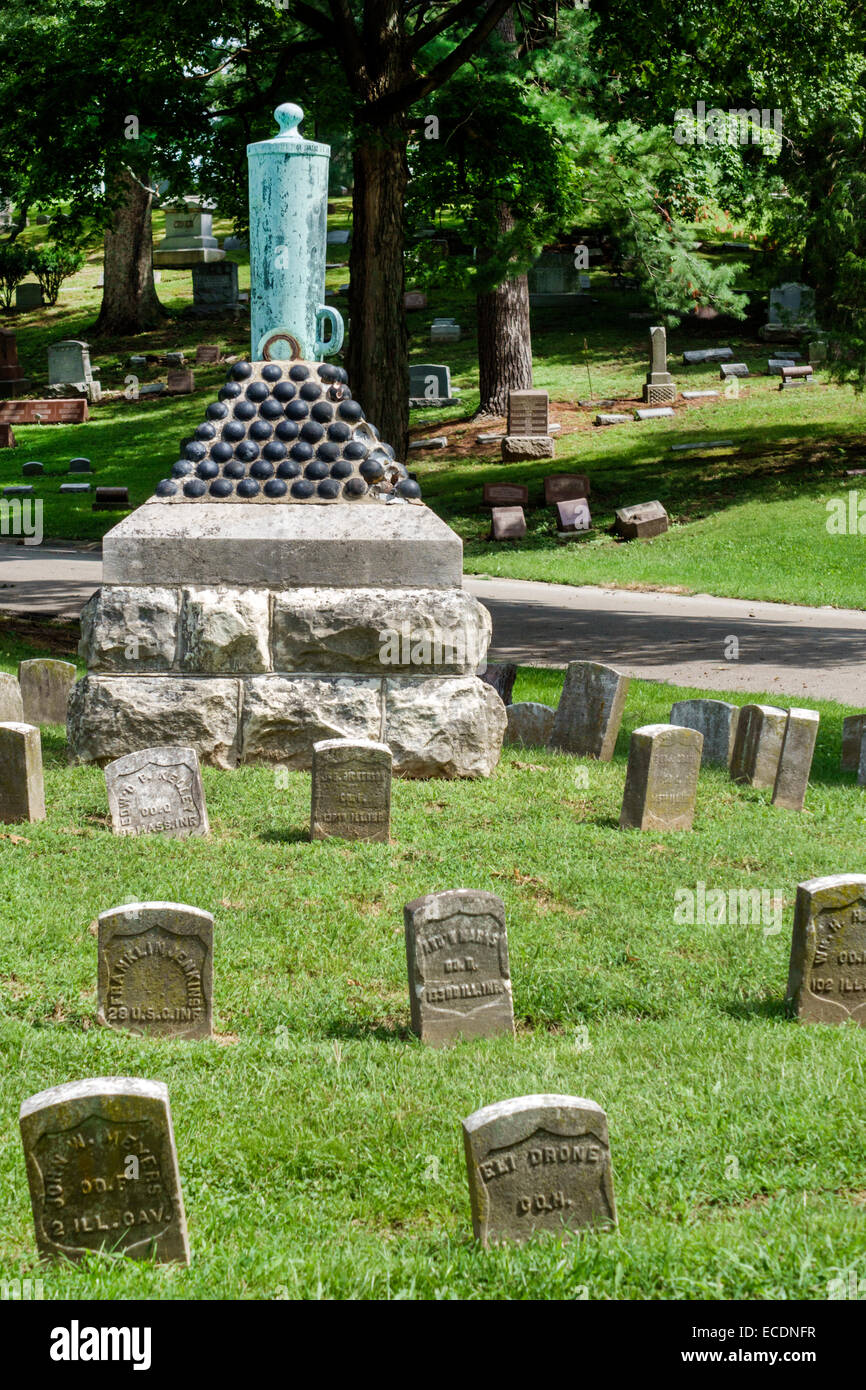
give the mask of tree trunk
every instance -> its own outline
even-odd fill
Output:
[[[348,336],[347,365],[350,386],[370,422],[379,429],[383,441],[391,444],[400,460],[404,459],[408,443],[408,339],[403,301],[404,200],[408,177],[405,131],[398,128],[380,132],[372,129],[363,132],[354,150],[353,224],[350,259],[350,330]]]
[[[125,171],[118,176],[122,197],[116,208],[113,225],[104,235],[104,283],[102,305],[93,332],[102,336],[128,336],[156,326],[167,315],[156,294],[153,282],[151,216],[152,194],[131,174]]]
[[[529,389],[532,385],[532,358],[527,275],[523,274],[506,280],[491,291],[476,297],[480,401],[476,417],[503,416],[507,413],[508,390]],[[513,220],[509,207],[503,203],[496,208],[500,234],[505,235],[513,226]]]

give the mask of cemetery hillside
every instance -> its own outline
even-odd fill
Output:
[[[645,14],[627,4],[285,0],[217,7],[51,2],[0,19],[0,679],[0,1299],[24,1305],[42,1361],[123,1361],[144,1370],[165,1366],[174,1308],[191,1301],[218,1348],[220,1303],[327,1301],[593,1302],[602,1332],[651,1333],[659,1367],[706,1359],[829,1367],[844,1348],[837,1304],[866,1297],[863,1059],[866,989],[866,173],[861,125],[866,43],[862,13],[828,0],[816,25],[801,7],[661,4]],[[264,1353],[287,1328],[272,1314],[255,1334]]]

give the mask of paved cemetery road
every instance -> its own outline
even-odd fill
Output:
[[[495,630],[490,658],[559,667],[576,658],[612,663],[627,674],[693,687],[748,692],[768,692],[805,700],[824,697],[866,709],[866,612],[742,601],[705,596],[687,596],[466,576],[464,586],[490,609]],[[101,581],[101,557],[98,548],[84,550],[48,545],[35,547],[0,542],[0,612],[73,618]],[[739,641],[739,660],[725,660],[725,647],[733,636]]]

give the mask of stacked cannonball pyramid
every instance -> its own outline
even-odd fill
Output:
[[[217,400],[207,407],[206,418],[172,470],[172,477],[159,482],[155,496],[166,501],[345,502],[420,499],[421,491],[389,445],[381,443],[377,429],[366,421],[360,405],[352,398],[345,369],[326,363],[298,361],[252,363],[242,360],[234,364]]]

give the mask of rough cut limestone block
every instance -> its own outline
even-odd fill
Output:
[[[688,830],[692,827],[703,740],[702,734],[695,729],[659,724],[637,728],[631,735],[625,788],[619,827],[643,830]]]
[[[551,435],[529,436],[506,435],[502,442],[501,449],[501,456],[503,460],[509,462],[542,458],[553,458],[555,454],[555,444]]]
[[[459,537],[425,505],[410,503],[251,506],[203,502],[192,505],[166,505],[155,499],[144,504],[108,532],[103,543],[103,582],[109,584],[196,586],[206,577],[212,585],[251,586],[280,590],[297,587],[461,588],[462,582],[462,543]]]
[[[673,703],[669,724],[699,731],[703,735],[702,765],[717,765],[729,767],[734,746],[739,709],[730,703],[713,699],[696,699]]]
[[[553,1094],[536,1094],[499,1102],[476,1111],[462,1123],[475,1238],[485,1247],[505,1240],[523,1242],[536,1231],[561,1236],[587,1227],[604,1228],[617,1224],[607,1121],[604,1111],[592,1100]]]
[[[788,714],[783,709],[747,703],[740,711],[730,770],[732,780],[760,788],[774,787]]]
[[[505,706],[491,686],[475,677],[456,678],[396,678],[385,681],[385,726],[383,740],[392,750],[395,773],[405,777],[477,778],[490,776],[498,761],[507,720]]]
[[[783,742],[778,764],[772,799],[773,804],[798,811],[803,809],[818,730],[820,716],[818,711],[807,709],[792,708],[788,711]]]
[[[38,727],[21,722],[5,722],[0,725],[0,823],[32,822],[45,820],[45,810],[40,731]]]
[[[236,765],[241,682],[236,679],[197,679],[177,676],[88,676],[77,684],[70,701],[67,731],[72,760],[79,763],[106,763],[140,749],[164,743],[168,734],[178,743],[196,748],[201,762],[226,769]]]
[[[76,667],[69,662],[46,658],[21,661],[17,672],[22,695],[25,722],[36,725],[43,724],[65,724],[67,716],[67,703],[70,690],[76,680]]]
[[[843,771],[858,771],[860,762],[863,735],[866,730],[866,712],[846,717],[843,721],[841,767]]]
[[[121,1031],[160,1038],[208,1038],[212,1036],[213,989],[213,915],[201,909],[171,902],[146,902],[125,905],[98,915],[98,1022]]]
[[[75,1081],[38,1093],[21,1103],[20,1123],[38,1250],[42,1256],[78,1258],[90,1251],[106,1249],[131,1257],[189,1264],[189,1247],[167,1088],[164,1083],[136,1078],[112,1077]]]
[[[240,756],[242,761],[275,761],[293,768],[308,769],[312,766],[313,746],[316,742],[333,739],[379,740],[382,717],[381,679],[353,677],[332,678],[261,676],[244,681]]]
[[[443,674],[472,674],[485,658],[493,628],[488,610],[462,589],[446,590],[412,589],[304,589],[274,594],[272,623],[273,667],[278,672],[307,671],[387,675],[392,669]]]
[[[86,603],[81,615],[81,638],[77,649],[91,671],[126,671],[140,673],[155,670],[169,671],[174,667],[176,658],[180,593],[177,589],[151,586],[135,587],[107,585],[100,588]]]
[[[484,1037],[514,1033],[513,1010],[504,903],[494,893],[459,888],[423,896],[404,906],[404,921],[412,1030],[427,1044],[440,1047],[464,1037]]]
[[[537,702],[518,702],[507,706],[507,725],[504,741],[505,745],[513,745],[533,747],[545,747],[550,743],[556,711],[551,707]]]
[[[392,757],[390,749],[382,743],[363,740],[330,739],[317,742],[313,748],[311,791],[311,812],[310,835],[312,840],[336,837],[355,841],[362,840],[388,843],[390,836]]]
[[[577,661],[568,664],[560,701],[555,714],[551,746],[572,754],[608,761],[612,758],[630,681],[614,669],[599,663]]]
[[[180,621],[180,666],[188,671],[206,674],[258,674],[270,670],[270,598],[267,589],[233,589],[220,588],[192,588],[184,590]]]
[[[790,1013],[803,1022],[839,1023],[852,1019],[861,1026],[866,1026],[866,875],[852,874],[820,877],[798,884],[787,991],[787,1005]]]
[[[16,678],[10,674],[0,672],[0,722],[24,722],[23,703],[21,688]]]

